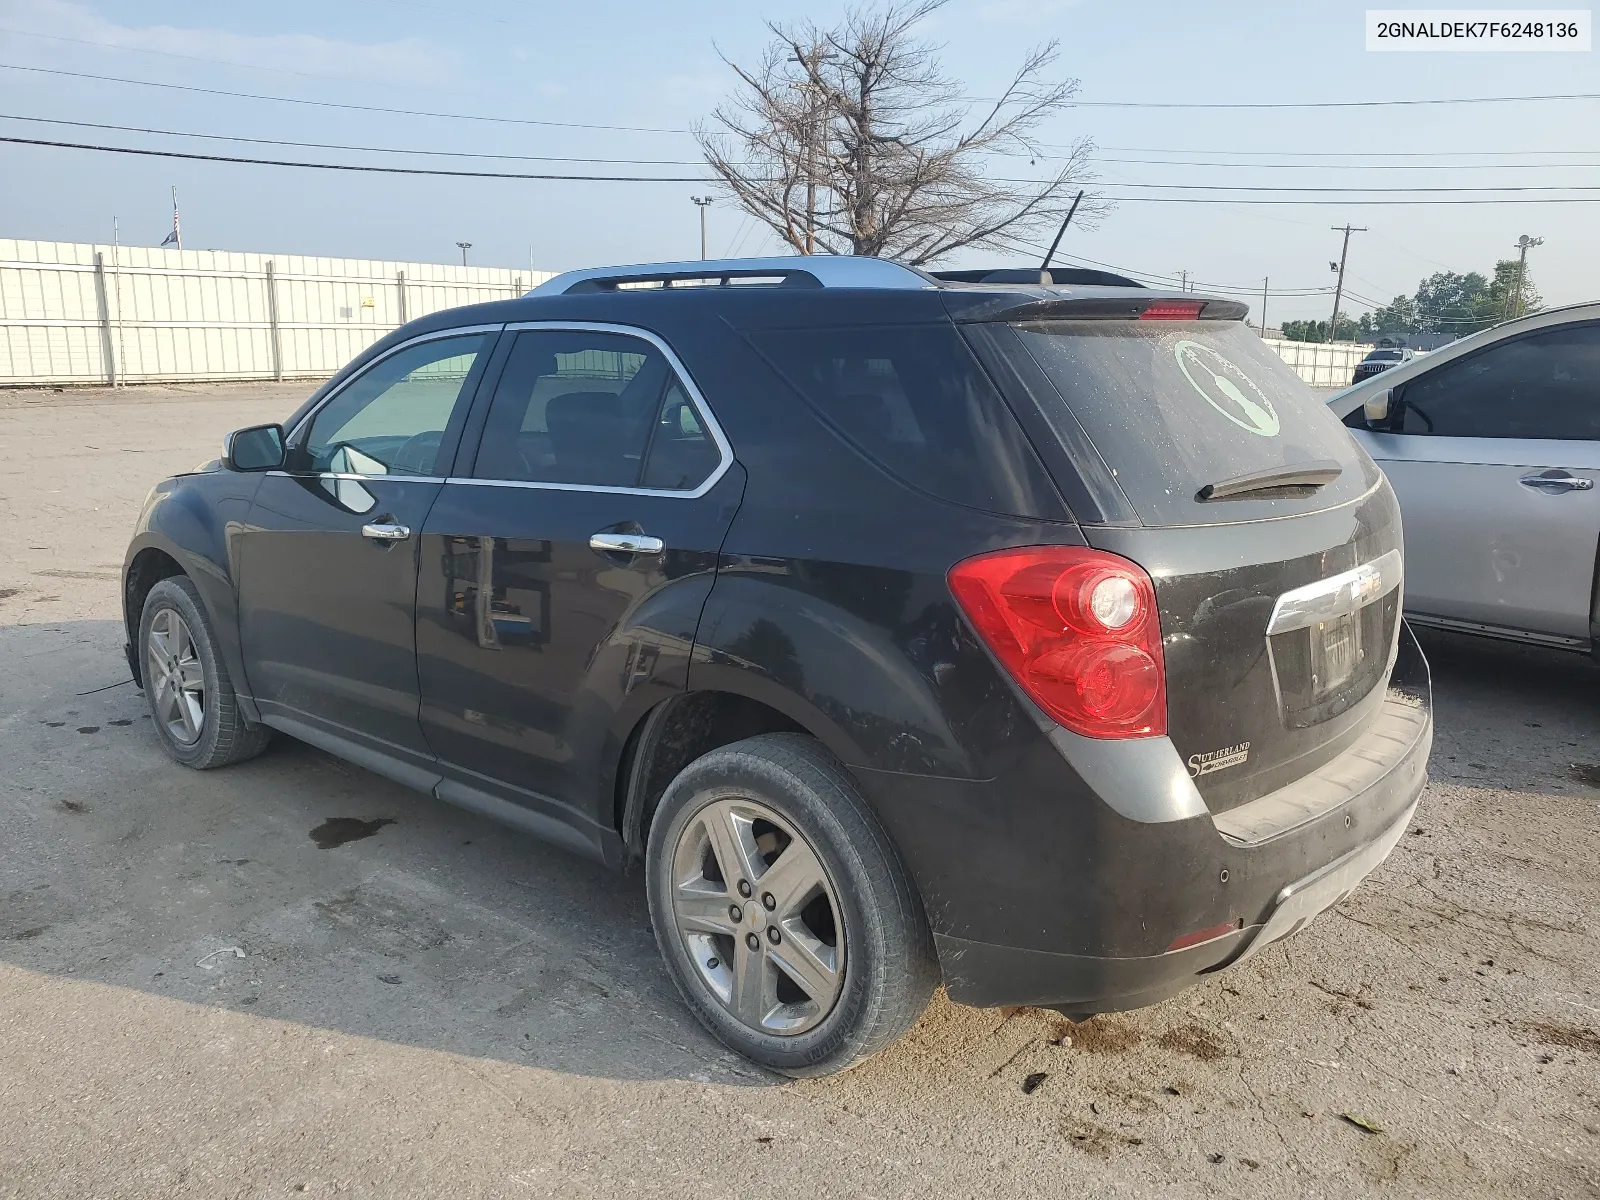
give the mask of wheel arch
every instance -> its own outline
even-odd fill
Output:
[[[145,603],[150,591],[162,580],[178,576],[186,577],[190,574],[174,552],[176,548],[152,539],[143,539],[145,544],[130,549],[122,580],[122,603],[128,660],[135,682],[143,686],[142,660],[137,650],[139,627]]]
[[[137,642],[144,605],[151,590],[165,578],[184,577],[193,583],[230,677],[241,709],[247,720],[255,723],[259,715],[248,692],[238,636],[234,582],[230,574],[206,557],[191,553],[158,530],[148,529],[136,535],[128,549],[123,572],[122,597],[126,637],[125,650],[135,683],[143,687],[142,668]]]
[[[614,775],[613,822],[622,842],[626,864],[641,861],[650,822],[667,787],[686,765],[712,750],[764,733],[791,732],[807,734],[828,745],[816,728],[777,707],[740,692],[720,690],[685,691],[658,704],[640,717],[627,737]]]

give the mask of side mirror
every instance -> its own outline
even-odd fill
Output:
[[[279,469],[285,461],[284,432],[279,424],[269,424],[244,428],[231,433],[225,438],[222,459],[224,465],[231,470],[248,472]]]
[[[1392,389],[1382,389],[1364,402],[1363,411],[1366,422],[1370,428],[1379,429],[1387,425],[1390,420],[1394,405]]]

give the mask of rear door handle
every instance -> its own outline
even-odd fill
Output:
[[[363,525],[361,533],[363,537],[380,542],[392,542],[401,541],[409,538],[411,531],[408,527],[388,521],[382,521]]]
[[[1525,486],[1546,491],[1551,494],[1572,491],[1587,491],[1593,489],[1595,483],[1591,478],[1575,476],[1564,470],[1552,469],[1546,471],[1522,476],[1519,481]]]
[[[665,545],[662,539],[642,534],[632,533],[598,532],[591,535],[589,545],[592,550],[606,553],[659,554],[664,551]]]

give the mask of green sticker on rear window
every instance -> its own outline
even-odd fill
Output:
[[[1184,339],[1177,342],[1174,353],[1180,369],[1187,380],[1211,407],[1239,427],[1255,435],[1269,437],[1280,433],[1280,421],[1272,403],[1256,384],[1235,364],[1214,350],[1191,340]]]

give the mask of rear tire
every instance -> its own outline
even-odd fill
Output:
[[[159,581],[148,593],[141,618],[137,648],[146,698],[157,736],[170,757],[188,767],[204,770],[243,761],[261,753],[271,740],[272,731],[264,726],[247,724],[239,710],[237,698],[195,585],[187,577],[175,576]]]
[[[919,895],[887,834],[843,767],[809,736],[780,733],[759,735],[710,752],[688,765],[667,789],[651,823],[645,861],[650,912],[659,947],[677,986],[694,1015],[725,1045],[761,1065],[791,1076],[820,1076],[843,1070],[897,1040],[920,1017],[940,977]]]

